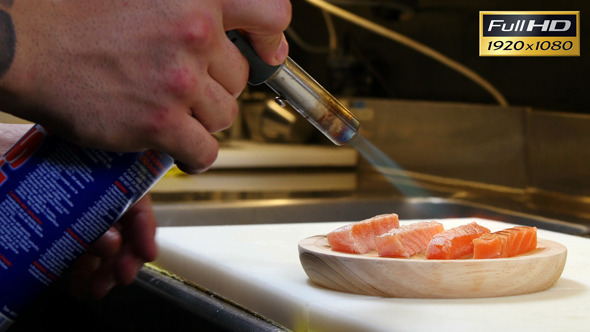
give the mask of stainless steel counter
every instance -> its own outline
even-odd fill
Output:
[[[351,197],[319,198],[286,198],[216,202],[200,202],[159,204],[154,208],[161,227],[258,224],[273,223],[301,223],[360,220],[384,213],[397,213],[401,219],[425,219],[478,217],[531,226],[568,234],[584,236],[590,235],[590,228],[585,225],[538,215],[458,199],[440,198],[409,198],[377,197],[373,198]]]
[[[489,186],[468,186],[450,179],[426,179],[409,175],[386,176],[373,169],[363,169],[358,170],[347,168],[317,169],[283,169],[211,171],[205,174],[195,176],[177,175],[173,178],[166,177],[160,181],[183,181],[185,190],[165,191],[152,190],[152,196],[156,204],[156,212],[161,226],[236,224],[246,224],[276,222],[309,222],[363,219],[379,213],[392,212],[398,213],[401,218],[431,218],[480,216],[501,221],[539,225],[544,228],[572,234],[584,234],[590,226],[590,220],[584,210],[553,208],[561,203],[555,200],[542,205],[526,191],[497,189]],[[407,192],[427,194],[426,196],[408,195]]]

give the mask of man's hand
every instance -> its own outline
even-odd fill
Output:
[[[110,229],[95,242],[89,252],[82,255],[73,266],[70,276],[70,293],[78,298],[88,295],[94,298],[99,299],[107,295],[112,288],[117,285],[127,285],[131,283],[144,263],[152,261],[156,258],[157,250],[155,242],[156,219],[153,214],[150,196],[145,196],[129,209],[127,213]]]
[[[82,145],[124,152],[157,149],[168,153],[179,162],[183,170],[194,174],[205,170],[217,159],[218,143],[211,134],[229,127],[238,110],[236,99],[246,85],[249,65],[225,34],[225,30],[238,29],[243,30],[261,57],[271,64],[280,64],[285,58],[289,49],[282,33],[289,24],[291,9],[289,0],[201,0],[179,1],[146,0],[124,1],[104,0],[84,1],[70,0],[54,1],[20,0],[3,10],[11,17],[16,40],[14,58],[9,68],[0,78],[0,109],[43,125],[56,134]]]

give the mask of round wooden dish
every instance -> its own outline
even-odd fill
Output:
[[[537,247],[534,251],[510,258],[488,259],[427,260],[423,253],[406,259],[378,257],[376,253],[360,255],[343,253],[332,251],[324,234],[299,241],[299,257],[304,270],[313,283],[332,289],[351,293],[389,297],[422,298],[462,298],[493,297],[526,294],[544,290],[552,286],[559,278],[564,268],[567,254],[566,247],[556,242],[539,238]]]

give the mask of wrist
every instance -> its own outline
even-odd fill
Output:
[[[25,103],[26,97],[33,95],[29,91],[33,85],[35,74],[35,61],[27,61],[28,40],[22,30],[26,28],[27,14],[16,5],[12,6],[12,1],[4,1],[0,3],[0,110],[21,117],[30,106]]]
[[[16,38],[14,26],[11,15],[7,11],[0,9],[0,78],[2,78],[10,68],[14,59],[15,52],[16,46]]]

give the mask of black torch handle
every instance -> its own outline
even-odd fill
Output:
[[[246,58],[249,64],[249,78],[248,83],[252,85],[258,85],[264,83],[274,75],[279,69],[281,65],[273,66],[268,64],[260,58],[246,38],[242,34],[235,30],[227,31],[226,33],[228,37],[238,48]]]

